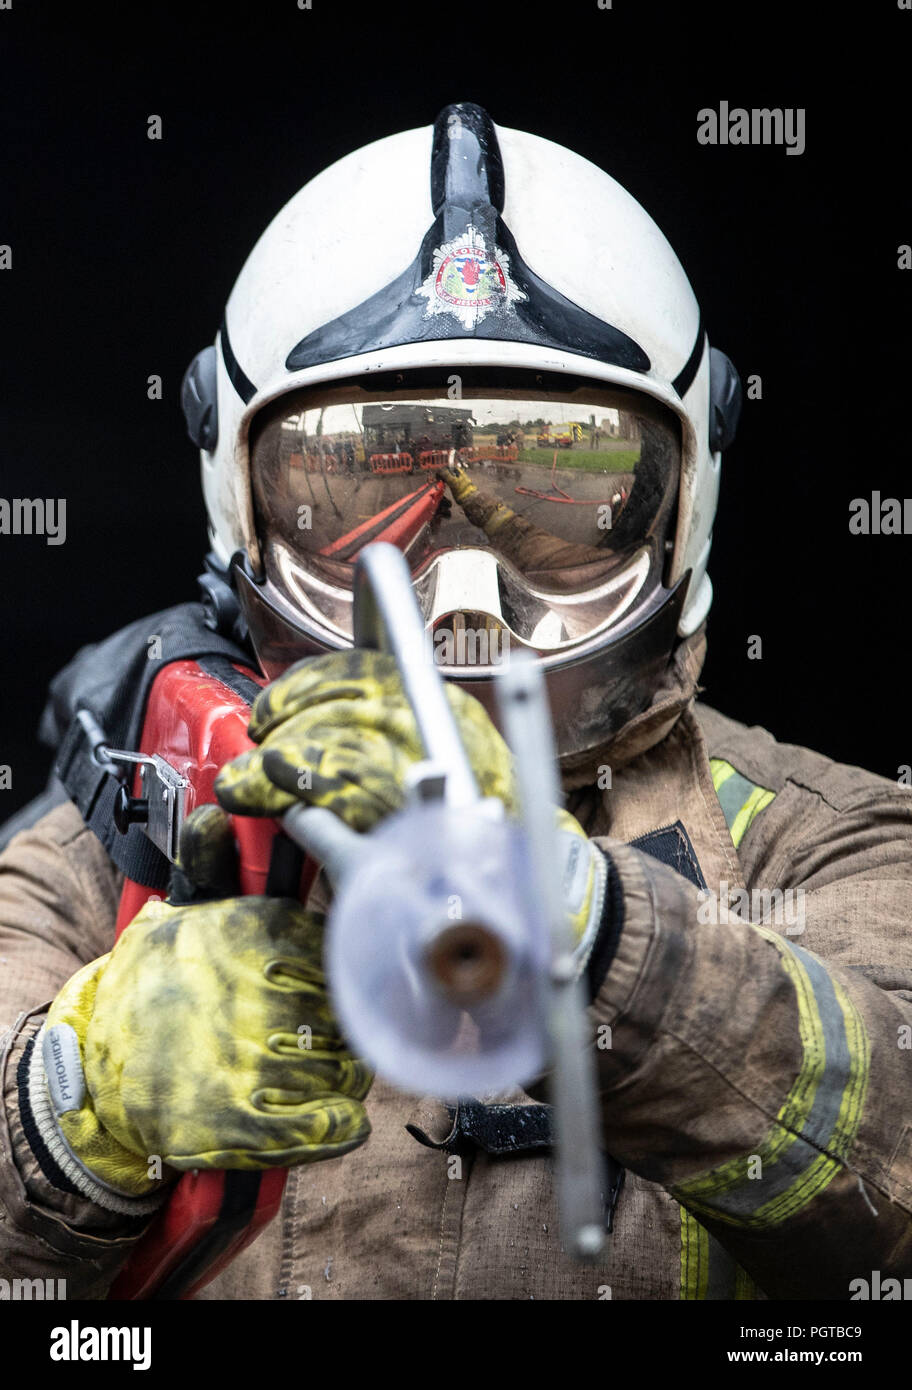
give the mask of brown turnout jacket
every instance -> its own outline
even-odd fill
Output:
[[[505,1299],[850,1298],[852,1280],[912,1276],[912,791],[744,726],[692,701],[701,650],[683,650],[668,688],[609,746],[566,775],[569,805],[614,860],[624,894],[624,923],[619,949],[592,1009],[593,1023],[611,1025],[611,1047],[596,1051],[605,1146],[628,1171],[604,1258],[596,1268],[573,1264],[561,1251],[550,1158],[545,1151],[498,1157],[472,1145],[457,1158],[416,1142],[407,1124],[442,1142],[452,1126],[445,1106],[376,1083],[367,1101],[373,1135],[352,1155],[290,1171],[281,1216],[200,1296],[224,1299]],[[51,1000],[73,971],[111,948],[120,879],[97,841],[67,804],[15,839],[0,860],[0,1277],[66,1278],[68,1297],[103,1297],[136,1237],[123,1218],[51,1187],[23,1135],[17,1096],[17,1065]],[[629,842],[670,827],[674,869]],[[694,859],[711,898],[694,886]]]

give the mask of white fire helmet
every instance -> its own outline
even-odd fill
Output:
[[[182,399],[191,437],[200,449],[212,551],[207,582],[216,622],[238,612],[268,678],[304,656],[351,646],[353,565],[362,546],[389,540],[405,552],[436,659],[445,672],[491,705],[492,676],[517,646],[534,650],[545,669],[560,753],[566,761],[598,746],[651,702],[681,641],[702,627],[713,597],[707,567],[722,451],[733,438],[742,399],[738,376],[728,359],[708,344],[696,298],[674,252],[645,210],[606,173],[571,151],[535,135],[497,126],[480,106],[448,106],[432,125],[376,141],[338,161],[299,190],[262,234],[233,288],[215,345],[197,354],[184,379]]]

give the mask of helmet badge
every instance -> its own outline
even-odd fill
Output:
[[[435,250],[431,272],[416,292],[428,300],[425,317],[448,312],[457,317],[465,329],[471,330],[489,313],[509,309],[515,301],[527,298],[526,294],[516,286],[510,275],[509,257],[495,246],[491,254],[487,249],[484,236],[471,223],[465,231]]]

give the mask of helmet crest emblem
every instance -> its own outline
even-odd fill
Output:
[[[489,254],[483,235],[470,224],[463,233],[435,250],[432,270],[416,292],[427,299],[426,317],[442,313],[449,313],[457,317],[466,329],[473,329],[488,313],[509,309],[515,301],[528,297],[512,282],[508,256],[496,247]]]

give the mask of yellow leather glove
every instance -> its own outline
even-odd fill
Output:
[[[365,1141],[370,1128],[362,1102],[373,1079],[366,1065],[348,1054],[329,1006],[322,966],[323,919],[292,900],[249,896],[180,906],[149,901],[108,954],[80,970],[55,998],[44,1029],[42,1052],[52,1115],[65,1146],[56,1156],[67,1177],[103,1205],[113,1205],[106,1190],[133,1196],[154,1191],[173,1170],[288,1166],[344,1154]],[[183,825],[180,863],[201,872],[223,872],[230,825],[224,813],[212,806],[199,808]]]
[[[214,787],[221,806],[239,815],[280,816],[298,801],[332,810],[353,829],[364,832],[404,803],[406,771],[424,756],[416,724],[392,655],[356,649],[298,662],[273,683],[254,702],[248,732],[259,747],[225,765]],[[479,702],[450,681],[444,686],[482,795],[501,799],[510,813],[518,812],[511,752]],[[558,814],[565,893],[576,936],[582,946],[595,933],[604,896],[605,861],[572,815],[562,809]]]
[[[404,802],[406,772],[424,756],[415,720],[404,693],[394,659],[385,653],[356,649],[298,662],[268,687],[254,702],[248,732],[259,748],[226,764],[216,779],[215,792],[222,807],[239,815],[280,816],[298,801],[330,809],[355,830],[366,831]],[[477,700],[449,681],[445,689],[482,795],[502,800],[509,811],[517,808],[510,750]]]

